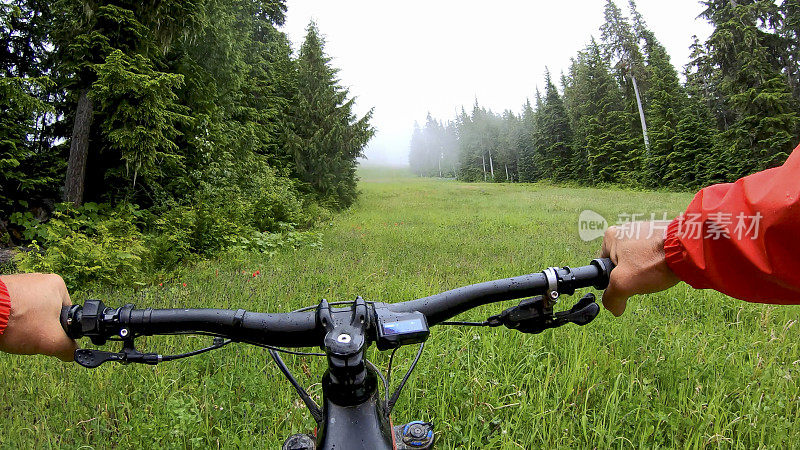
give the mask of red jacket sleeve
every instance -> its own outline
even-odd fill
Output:
[[[783,166],[747,176],[733,183],[710,186],[697,193],[685,212],[671,223],[667,230],[664,248],[668,265],[679,278],[698,289],[714,289],[733,297],[753,302],[784,304],[800,304],[800,146],[790,156]]]
[[[3,334],[7,326],[10,314],[10,296],[8,290],[6,286],[2,280],[0,280],[0,335]]]

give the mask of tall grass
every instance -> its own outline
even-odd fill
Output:
[[[798,308],[749,304],[680,285],[666,292],[633,299],[624,317],[614,318],[605,311],[587,327],[568,326],[533,336],[503,329],[435,328],[416,371],[395,410],[394,423],[418,419],[434,421],[439,437],[438,448],[585,448],[722,447],[727,448],[794,447],[800,445],[797,372],[800,362]],[[600,242],[584,243],[577,237],[578,212],[593,208],[613,222],[620,213],[680,212],[691,195],[608,190],[572,189],[538,185],[476,184],[409,178],[397,171],[364,172],[360,202],[324,227],[323,247],[284,252],[270,259],[256,254],[234,254],[187,269],[184,276],[140,289],[75,294],[75,301],[97,296],[110,305],[220,307],[276,312],[329,300],[351,300],[358,294],[369,300],[392,302],[408,300],[466,284],[538,271],[552,265],[583,265],[596,255]],[[312,430],[313,422],[263,350],[240,345],[191,359],[153,366],[106,365],[92,371],[43,357],[0,356],[0,377],[5,387],[0,393],[0,446],[37,448],[181,447],[278,447],[288,434]],[[210,338],[149,337],[141,347],[164,354],[205,346]],[[316,397],[324,362],[310,357],[288,357],[287,362]],[[464,318],[482,320],[510,305],[489,305],[465,314]],[[401,349],[395,380],[414,355],[415,348]],[[372,349],[369,358],[384,368],[388,357]],[[563,298],[561,307],[569,307],[576,299]]]

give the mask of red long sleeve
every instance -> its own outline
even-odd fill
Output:
[[[0,335],[3,334],[7,326],[10,314],[10,296],[8,290],[6,286],[2,280],[0,280]]]
[[[800,304],[800,146],[790,156],[783,166],[747,176],[733,183],[710,186],[697,193],[684,214],[674,220],[667,230],[664,248],[668,265],[679,278],[698,289],[715,289],[732,297],[753,302],[784,304]]]

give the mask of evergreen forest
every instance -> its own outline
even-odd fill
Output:
[[[154,2],[119,0],[3,0],[0,9],[0,123],[0,246],[28,249],[15,256],[16,269],[63,273],[71,287],[92,281],[121,284],[142,269],[167,270],[187,260],[237,248],[271,252],[279,247],[315,243],[315,233],[305,231],[337,210],[350,206],[357,198],[356,160],[374,133],[370,112],[360,118],[354,111],[354,99],[341,84],[325,48],[324,36],[312,21],[298,52],[281,29],[287,10],[285,0],[169,0]]]
[[[470,112],[463,108],[457,117],[444,121],[429,115],[423,125],[415,124],[408,157],[412,170],[419,176],[455,177],[465,181],[528,182],[545,180],[583,185],[607,185],[684,190],[697,189],[713,183],[732,181],[751,173],[780,165],[800,141],[800,3],[793,0],[704,0],[702,17],[714,27],[705,43],[695,37],[691,49],[691,59],[680,75],[666,50],[631,0],[626,15],[613,0],[607,0],[599,40],[593,37],[585,48],[572,58],[566,74],[545,73],[542,92],[537,88],[532,100],[525,101],[520,112],[494,112],[475,102]]]

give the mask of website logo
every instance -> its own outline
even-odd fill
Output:
[[[599,238],[603,237],[605,232],[608,227],[608,223],[606,219],[597,212],[590,210],[585,210],[580,213],[578,223],[578,229],[580,238],[585,242],[589,242]]]

